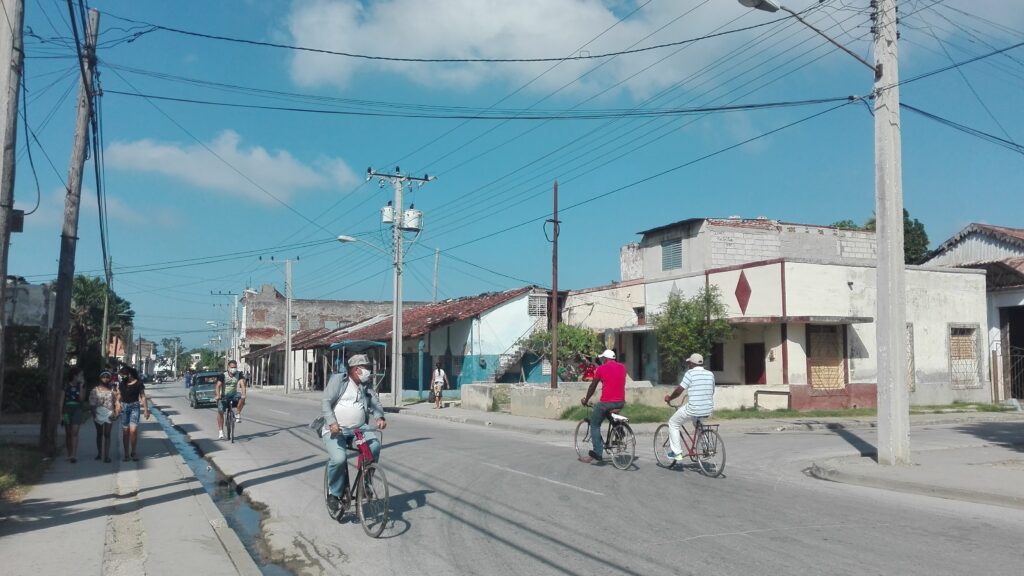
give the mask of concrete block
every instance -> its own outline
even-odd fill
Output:
[[[468,384],[460,387],[461,395],[461,407],[467,409],[483,411],[491,411],[493,402],[493,394],[494,386],[486,384]]]

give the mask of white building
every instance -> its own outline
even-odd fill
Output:
[[[975,223],[969,225],[938,247],[927,261],[927,265],[966,267],[984,270],[987,276],[988,349],[993,367],[992,373],[994,400],[1004,400],[1009,398],[1024,399],[1024,230]]]
[[[688,298],[709,285],[719,288],[735,331],[732,340],[718,344],[705,365],[715,372],[720,387],[715,400],[721,406],[754,405],[756,392],[763,390],[757,403],[776,406],[789,402],[798,409],[874,406],[876,401],[874,233],[788,223],[765,219],[690,219],[642,232],[642,242],[622,249],[623,283],[568,294],[565,320],[600,330],[615,330],[615,343],[632,377],[664,384],[674,383],[661,365],[649,316],[658,312],[673,290]],[[913,404],[939,404],[956,400],[989,401],[991,396],[983,335],[987,329],[984,275],[981,271],[928,267],[908,267],[906,283],[908,362],[908,383]],[[589,306],[596,310],[585,317],[579,314]]]

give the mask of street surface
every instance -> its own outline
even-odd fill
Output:
[[[326,451],[305,425],[319,413],[319,402],[250,390],[236,444],[216,440],[215,409],[189,409],[182,382],[149,386],[150,397],[252,500],[268,507],[264,528],[275,558],[299,573],[540,575],[545,574],[764,574],[768,575],[917,574],[1020,574],[1023,570],[1020,544],[1024,539],[1024,511],[831,483],[807,477],[804,471],[813,461],[870,450],[874,431],[820,431],[730,434],[728,421],[721,428],[729,455],[723,478],[709,480],[689,465],[680,471],[660,469],[654,462],[650,436],[638,436],[636,468],[626,471],[577,463],[570,436],[525,434],[390,413],[381,460],[391,484],[392,524],[379,541],[368,538],[357,523],[337,524],[326,513],[321,489]],[[929,426],[912,429],[913,448],[979,446],[987,440],[955,426]]]

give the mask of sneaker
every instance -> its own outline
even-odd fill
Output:
[[[597,454],[594,450],[590,450],[588,453],[589,457],[593,459],[593,461],[601,462],[603,460],[602,456]]]
[[[682,454],[676,454],[670,450],[666,452],[666,454],[667,458],[678,462],[683,461],[684,457]]]
[[[327,500],[327,504],[328,508],[332,514],[336,514],[340,510],[342,505],[341,500],[339,497],[332,495],[328,495]]]
[[[235,418],[235,422],[238,423],[242,422],[241,421],[241,417],[240,414],[236,414]]]
[[[225,438],[223,430],[219,431],[218,440],[222,440]]]

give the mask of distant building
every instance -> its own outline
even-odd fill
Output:
[[[286,321],[286,298],[270,284],[264,284],[257,294],[247,290],[242,301],[243,308],[240,330],[240,356],[244,357],[263,348],[284,342]],[[292,333],[317,329],[338,329],[375,315],[391,313],[392,301],[309,300],[292,298]],[[406,302],[404,306],[415,307],[420,302]]]
[[[975,268],[985,271],[987,279],[988,349],[993,366],[992,374],[994,399],[998,401],[1013,398],[1024,401],[1024,229],[972,223],[943,243],[929,255],[926,265]]]

